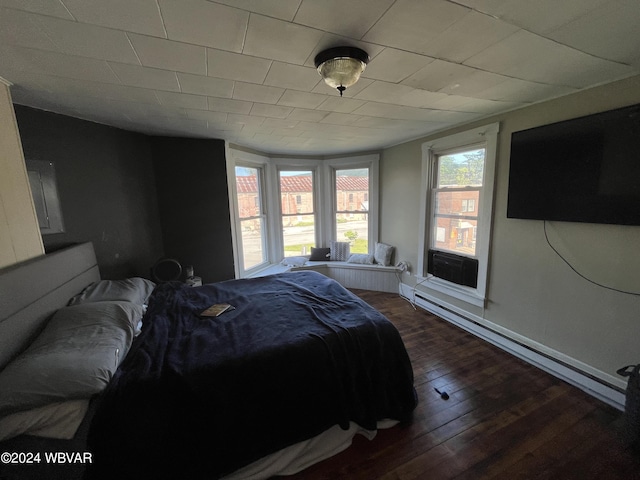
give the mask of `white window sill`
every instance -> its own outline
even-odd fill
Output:
[[[333,268],[350,269],[371,271],[390,272],[399,272],[402,270],[395,266],[385,266],[378,264],[358,264],[339,261],[307,261],[304,265],[298,266],[287,266],[280,264],[271,264],[264,268],[247,276],[247,278],[260,277],[267,275],[281,273],[290,271],[313,270],[324,268],[333,269]]]
[[[484,308],[485,304],[485,298],[474,288],[456,284],[433,276],[426,277],[417,277],[417,282],[416,286],[421,286],[427,289],[443,293],[449,296],[463,301],[477,307]]]
[[[400,271],[396,266],[385,266],[378,264],[363,264],[351,263],[343,261],[308,261],[305,265],[291,268],[294,270],[303,269],[312,269],[316,267],[339,268],[359,269],[385,271]]]
[[[269,264],[265,266],[265,267],[246,275],[244,278],[251,278],[260,277],[268,275],[286,272],[291,270],[291,267],[278,264]]]

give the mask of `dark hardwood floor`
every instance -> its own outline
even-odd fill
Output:
[[[412,361],[419,402],[412,423],[380,431],[372,442],[358,435],[350,449],[287,479],[403,479],[548,479],[552,480],[587,479],[640,479],[640,459],[624,445],[620,435],[622,413],[575,388],[419,308],[415,310],[408,302],[392,293],[353,291],[388,317],[399,329]],[[435,388],[450,395],[446,401],[436,393]]]

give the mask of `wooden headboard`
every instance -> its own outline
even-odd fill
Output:
[[[92,243],[88,242],[34,258],[0,270],[0,370],[30,343],[55,311],[66,305],[70,298],[79,293],[88,285],[101,279]]]

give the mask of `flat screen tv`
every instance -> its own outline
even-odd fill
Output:
[[[511,146],[507,217],[512,218],[628,225],[640,225],[640,104],[512,133]]]

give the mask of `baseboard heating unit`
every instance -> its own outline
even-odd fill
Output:
[[[615,385],[621,381],[612,377],[610,382],[599,377],[607,376],[602,372],[588,373],[591,367],[567,356],[503,328],[486,320],[463,311],[457,307],[401,282],[400,287],[400,294],[411,303],[457,326],[474,335],[578,388],[619,410],[624,411],[625,405],[624,385]]]

